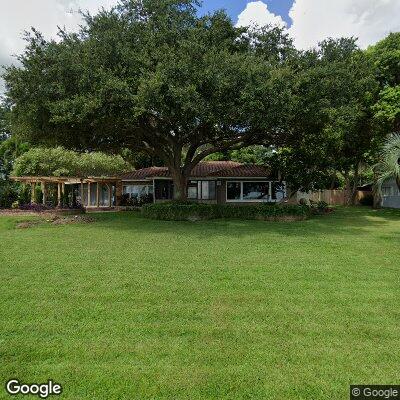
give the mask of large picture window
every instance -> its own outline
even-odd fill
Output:
[[[144,196],[149,194],[153,194],[153,185],[124,185],[123,188],[123,194],[127,195],[131,198],[137,197],[136,198]]]
[[[268,200],[269,194],[269,182],[243,182],[243,200]]]
[[[238,181],[232,182],[227,182],[227,201],[235,202],[276,202],[282,200],[286,196],[285,185],[283,182],[259,181]]]

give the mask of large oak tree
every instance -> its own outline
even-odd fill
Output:
[[[192,168],[207,156],[215,152],[238,148],[254,143],[278,144],[284,142],[286,118],[291,106],[290,71],[284,65],[294,51],[290,41],[279,28],[253,30],[236,28],[223,11],[200,17],[197,13],[198,2],[189,0],[123,0],[111,11],[103,10],[95,16],[85,15],[86,23],[77,34],[60,31],[59,41],[47,41],[35,30],[27,36],[28,43],[24,54],[20,57],[21,65],[9,68],[5,75],[8,101],[13,108],[14,128],[33,142],[64,146],[76,150],[95,150],[117,152],[126,149],[145,152],[162,160],[169,168],[175,184],[177,198],[186,199],[186,184]]]

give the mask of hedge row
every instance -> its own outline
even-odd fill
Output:
[[[222,205],[212,204],[190,203],[167,202],[163,203],[148,204],[143,206],[142,211],[143,215],[147,218],[161,220],[170,220],[181,221],[188,220],[192,221],[199,220],[205,220],[223,218],[234,218],[246,220],[300,220],[307,219],[311,214],[310,207],[299,205],[279,205],[275,204],[243,205],[232,205],[226,204]]]

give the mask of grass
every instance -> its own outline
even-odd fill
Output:
[[[15,224],[22,217],[0,217],[0,381],[4,383],[13,376],[24,382],[43,382],[50,378],[64,386],[63,399],[294,399],[348,399],[349,384],[394,384],[400,381],[400,289],[400,210],[338,209],[335,214],[297,223],[276,223],[256,221],[167,222],[146,220],[133,213],[97,214],[95,224],[59,226],[40,225],[26,230],[15,230]],[[4,389],[0,389],[0,398],[9,398]]]

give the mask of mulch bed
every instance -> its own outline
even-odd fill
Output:
[[[48,215],[44,218],[38,220],[26,221],[22,221],[16,224],[16,229],[25,229],[29,228],[43,224],[58,225],[83,224],[89,223],[93,223],[95,220],[91,217],[84,215],[67,216],[63,217],[58,215]]]

